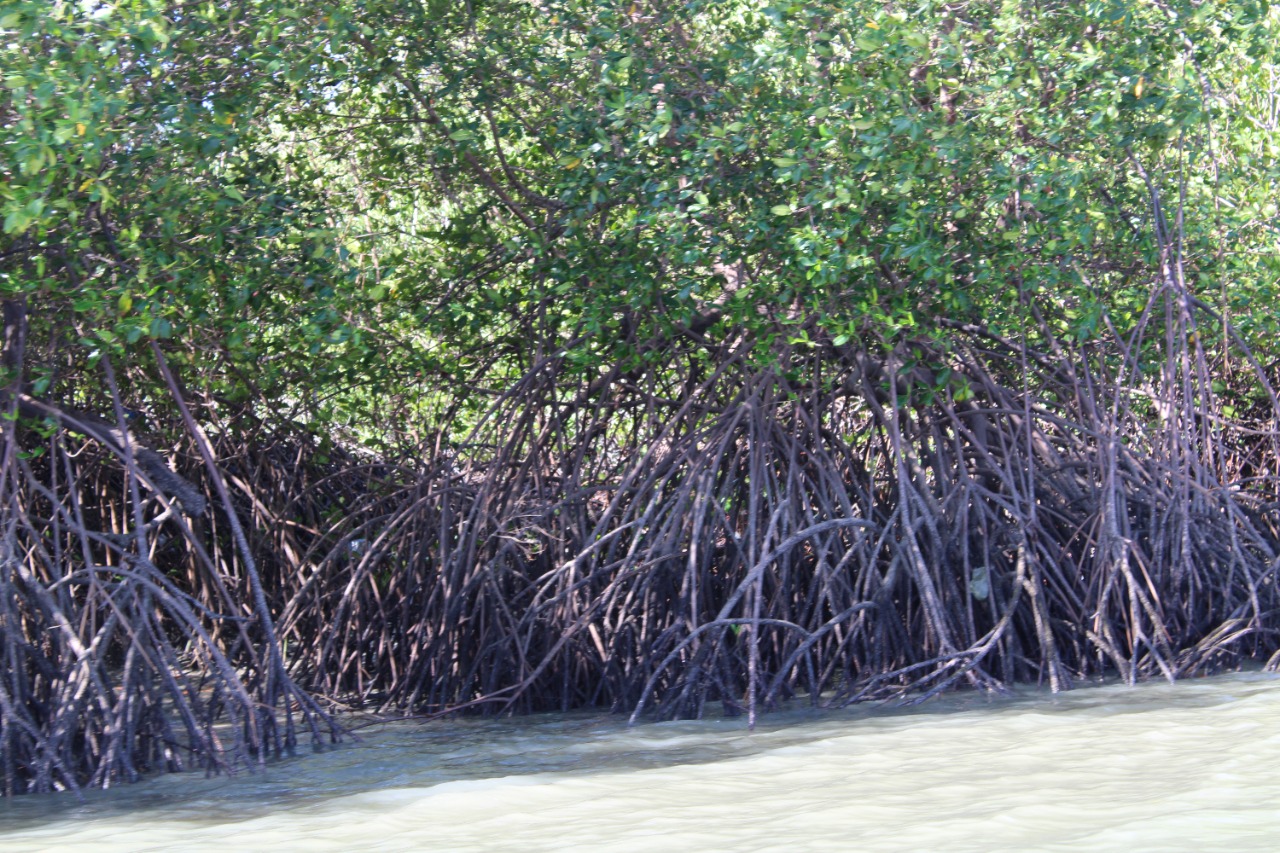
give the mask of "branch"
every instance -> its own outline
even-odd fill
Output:
[[[32,418],[50,417],[64,427],[83,434],[98,441],[123,459],[130,452],[137,465],[147,477],[152,486],[167,496],[178,501],[188,515],[202,516],[207,508],[206,498],[196,486],[170,469],[166,460],[161,454],[139,442],[133,434],[94,414],[65,408],[20,393],[16,399],[19,415]],[[9,398],[6,391],[1,397]]]

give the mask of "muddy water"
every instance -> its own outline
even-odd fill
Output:
[[[520,720],[398,724],[365,733],[360,743],[230,779],[172,776],[85,797],[41,797],[0,804],[0,850],[484,850],[859,850],[1121,850],[1280,850],[1280,679],[1256,672],[1181,683],[1083,688],[1057,697],[1030,690],[1008,697],[958,696],[914,710],[861,708],[845,712],[792,712],[766,717],[754,733],[740,719],[650,724],[629,728],[613,716],[571,715]]]

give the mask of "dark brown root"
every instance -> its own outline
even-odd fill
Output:
[[[420,473],[398,477],[400,488],[367,497],[313,548],[279,624],[291,647],[312,650],[292,659],[296,678],[354,704],[431,713],[463,708],[523,711],[599,706],[661,716],[699,716],[709,701],[751,715],[802,692],[825,704],[1033,681],[1059,689],[1112,671],[1131,681],[1156,674],[1170,679],[1268,657],[1276,647],[1277,445],[1273,419],[1254,429],[1219,417],[1205,352],[1178,335],[1160,376],[1135,376],[1144,332],[1079,351],[1059,341],[1040,351],[1029,341],[1053,339],[1044,317],[1028,312],[1028,332],[1017,342],[986,329],[956,324],[946,347],[926,340],[781,351],[775,369],[755,369],[741,340],[710,352],[691,346],[659,369],[625,369],[574,393],[568,368],[553,358],[529,371],[464,446],[427,452]],[[1144,323],[1182,302],[1175,289],[1156,291]]]
[[[166,770],[234,771],[295,749],[300,721],[316,744],[339,733],[327,716],[285,673],[268,611],[248,606],[242,576],[252,557],[244,552],[236,568],[209,552],[206,523],[220,523],[217,512],[206,518],[186,514],[201,501],[174,496],[174,480],[193,490],[191,482],[172,473],[158,484],[136,457],[141,444],[130,435],[109,360],[101,364],[116,415],[112,436],[102,436],[104,418],[84,429],[82,419],[50,417],[43,437],[17,416],[4,421],[0,457],[0,642],[6,662],[0,680],[0,748],[5,794],[100,787]],[[235,524],[235,509],[225,501],[220,521]],[[11,413],[20,407],[14,394]]]

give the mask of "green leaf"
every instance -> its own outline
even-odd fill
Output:
[[[7,214],[4,220],[3,227],[4,233],[9,234],[19,234],[26,230],[31,221],[24,210],[13,210]]]

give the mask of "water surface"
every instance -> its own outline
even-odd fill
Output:
[[[360,743],[228,779],[176,774],[84,797],[26,797],[0,804],[0,851],[228,849],[245,850],[654,850],[1078,850],[1280,850],[1280,679],[1258,672],[1177,683],[1083,688],[1056,696],[1026,689],[1010,697],[959,695],[909,711],[866,707],[839,712],[794,711],[767,716],[753,733],[741,718],[628,726],[618,717],[577,714],[523,719],[394,724],[363,732]]]

